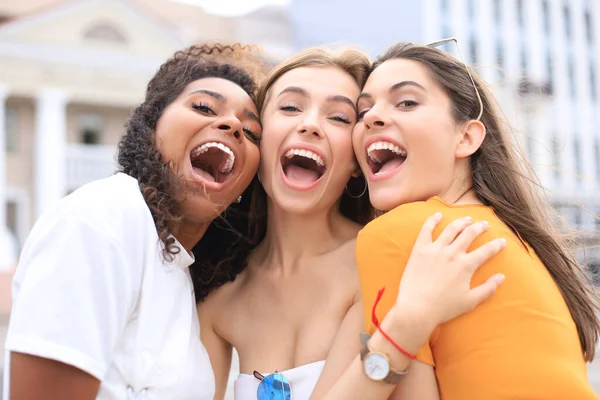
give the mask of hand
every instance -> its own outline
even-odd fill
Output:
[[[432,238],[434,230],[443,217],[438,213],[427,220],[421,230],[413,249],[402,278],[395,308],[405,313],[412,311],[419,315],[418,319],[424,323],[429,322],[432,328],[471,310],[491,296],[504,279],[503,274],[497,274],[491,277],[484,283],[471,289],[471,280],[476,270],[483,264],[501,251],[506,245],[506,239],[493,240],[467,254],[468,249],[475,239],[488,229],[488,222],[478,222],[473,224],[469,217],[457,219],[447,226],[435,242]]]

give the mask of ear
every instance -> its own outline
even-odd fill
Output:
[[[481,121],[475,120],[470,120],[463,129],[461,139],[457,146],[455,154],[457,158],[465,158],[470,156],[476,152],[480,147],[486,135],[486,130],[485,126]]]

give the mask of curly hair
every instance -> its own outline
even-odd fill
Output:
[[[178,197],[183,187],[183,182],[173,173],[168,160],[164,160],[156,144],[155,133],[157,123],[165,109],[177,98],[188,84],[202,78],[214,77],[226,79],[238,85],[254,100],[257,87],[253,78],[244,68],[247,59],[237,54],[255,54],[254,49],[249,46],[235,45],[205,44],[190,47],[177,52],[161,66],[148,85],[144,101],[136,108],[126,124],[126,132],[118,146],[118,170],[137,179],[142,194],[149,208],[156,227],[159,239],[164,244],[163,257],[167,260],[172,260],[179,250],[171,233],[177,229],[182,219]],[[216,254],[226,254],[226,241],[211,250]]]

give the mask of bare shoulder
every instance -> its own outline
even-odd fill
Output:
[[[224,284],[210,293],[207,297],[197,304],[197,308],[199,317],[204,319],[209,318],[213,319],[224,314],[229,312],[237,293],[239,292],[245,271],[242,271],[236,278],[235,280]]]

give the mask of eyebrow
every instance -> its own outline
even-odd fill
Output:
[[[332,95],[326,98],[326,102],[334,102],[348,104],[356,111],[356,104],[351,100],[347,97],[342,95]],[[308,98],[310,97],[309,93],[304,89],[300,87],[294,86],[289,86],[282,90],[278,95],[278,97],[286,93],[294,93],[298,94],[303,97]]]
[[[227,98],[223,95],[217,92],[205,89],[200,89],[190,93],[189,96],[196,94],[206,94],[212,97],[216,100],[222,103],[226,102]]]
[[[259,124],[262,128],[262,123],[261,123],[259,118],[256,114],[251,111],[245,108],[244,113],[246,116],[247,117],[253,120]]]
[[[284,89],[279,93],[277,97],[279,97],[286,93],[295,93],[300,95],[304,97],[309,97],[308,92],[304,89],[300,87],[294,86],[289,86]]]
[[[395,84],[389,89],[389,93],[392,93],[406,86],[411,86],[416,87],[428,93],[426,89],[421,85],[414,81],[403,81]],[[359,95],[358,100],[362,99],[363,98],[372,98],[372,95],[368,93],[364,92]]]

